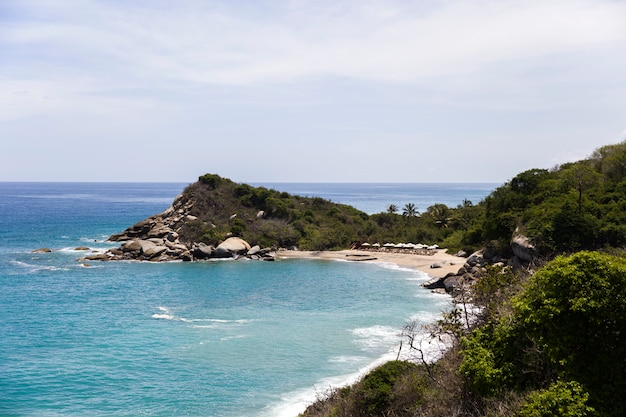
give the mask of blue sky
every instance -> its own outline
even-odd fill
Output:
[[[603,0],[523,0],[335,1],[65,0],[0,0],[0,181],[159,181],[194,182],[200,174],[214,173],[243,182],[503,182],[522,171],[585,158],[598,147],[626,140],[626,1]]]

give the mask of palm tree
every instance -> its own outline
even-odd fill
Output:
[[[397,212],[398,211],[398,207],[394,204],[390,204],[387,209],[387,213],[392,214]]]
[[[404,206],[403,211],[403,216],[412,217],[418,216],[419,212],[417,210],[416,206],[412,203],[408,203]]]
[[[450,216],[450,209],[444,204],[436,204],[428,208],[428,212],[433,218],[436,224],[440,227],[448,227],[448,223],[452,220]]]

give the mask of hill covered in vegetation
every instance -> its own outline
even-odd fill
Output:
[[[437,243],[454,251],[462,249],[469,253],[489,245],[505,256],[512,255],[510,243],[513,236],[522,234],[528,237],[542,258],[549,259],[557,254],[606,247],[620,247],[626,244],[626,142],[599,148],[588,159],[563,164],[550,169],[531,169],[519,174],[494,191],[481,202],[462,200],[456,208],[437,203],[421,212],[410,203],[401,211],[392,204],[387,212],[369,216],[351,207],[322,199],[294,196],[284,192],[236,183],[212,174],[206,174],[184,191],[183,198],[193,202],[193,213],[199,221],[189,225],[184,234],[188,241],[204,241],[209,245],[232,233],[260,246],[293,247],[309,250],[328,250],[345,248],[356,242],[418,242]]]
[[[499,265],[487,266],[487,272],[469,288],[455,308],[434,325],[407,324],[404,334],[411,353],[409,361],[392,361],[367,374],[356,385],[332,390],[326,398],[311,405],[302,417],[410,416],[573,417],[626,415],[626,361],[626,258],[624,248],[626,237],[626,142],[599,148],[588,159],[559,166],[549,170],[533,169],[517,175],[477,205],[465,204],[454,209],[440,207],[443,212],[437,223],[444,246],[470,248],[488,247],[505,255],[512,255],[511,239],[522,234],[533,244],[533,260],[517,270]],[[424,360],[424,345],[416,338],[422,331],[450,343],[440,359],[432,364]],[[390,212],[371,217],[386,220],[393,230],[398,220]]]
[[[205,174],[186,188],[167,211],[134,225],[121,234],[112,236],[112,240],[145,239],[164,239],[162,243],[147,249],[146,253],[182,253],[185,260],[193,259],[193,252],[197,245],[217,245],[229,237],[237,237],[263,248],[296,248],[304,250],[323,250],[344,249],[363,242],[423,242],[448,248],[452,253],[462,250],[469,254],[484,247],[506,259],[513,256],[512,239],[522,235],[533,249],[533,257],[547,260],[558,254],[581,250],[623,246],[626,242],[626,142],[599,148],[587,159],[557,166],[552,169],[532,169],[519,174],[476,204],[464,199],[456,208],[436,203],[421,212],[410,202],[401,211],[391,204],[387,212],[369,215],[349,206],[335,203],[324,199],[298,196],[276,190],[237,183],[214,174]],[[163,255],[155,255],[151,260],[161,260]]]

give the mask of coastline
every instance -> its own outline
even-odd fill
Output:
[[[286,250],[282,249],[275,253],[276,259],[317,259],[378,264],[392,264],[402,268],[416,270],[422,272],[431,278],[441,278],[450,273],[456,274],[465,263],[467,259],[448,254],[446,249],[438,249],[430,255],[379,251],[360,250],[352,249],[332,251],[312,251]],[[353,384],[376,367],[395,358],[399,354],[394,351],[390,351],[356,372],[348,375],[329,377],[322,384],[285,394],[282,401],[269,407],[273,416],[284,417],[296,417],[305,411],[307,407],[319,400],[320,396],[319,386],[323,386],[326,390],[330,387],[335,388],[347,386]],[[430,268],[434,264],[438,264],[437,268]],[[437,349],[442,348],[438,344]]]
[[[400,267],[418,270],[428,275],[433,278],[440,278],[445,276],[449,273],[456,274],[466,261],[464,258],[448,254],[446,249],[438,249],[431,255],[425,255],[405,253],[360,250],[348,249],[350,250],[326,251],[310,251],[288,250],[280,250],[276,252],[276,258],[309,258],[374,263],[391,263]],[[439,267],[431,268],[431,266],[436,264]]]

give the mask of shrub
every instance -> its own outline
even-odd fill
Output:
[[[547,389],[543,390],[535,391],[528,395],[526,401],[522,406],[519,413],[519,417],[590,417],[596,415],[595,410],[587,405],[589,395],[577,381],[567,382],[558,381]]]
[[[392,361],[386,363],[368,374],[363,379],[358,385],[357,389],[359,390],[356,396],[355,405],[360,416],[377,416],[382,415],[386,409],[394,400],[394,386],[398,380],[408,372],[415,369],[418,365],[403,361]]]
[[[593,252],[580,252],[570,257],[560,256],[542,268],[530,281],[525,291],[513,300],[515,314],[523,330],[542,350],[559,376],[563,379],[580,381],[590,394],[591,405],[608,415],[623,415],[626,410],[622,401],[613,401],[626,391],[626,365],[624,361],[626,354],[626,258]]]
[[[206,174],[199,177],[199,181],[204,184],[208,186],[209,186],[210,189],[216,189],[220,184],[222,180],[223,179],[219,176],[214,174]]]

